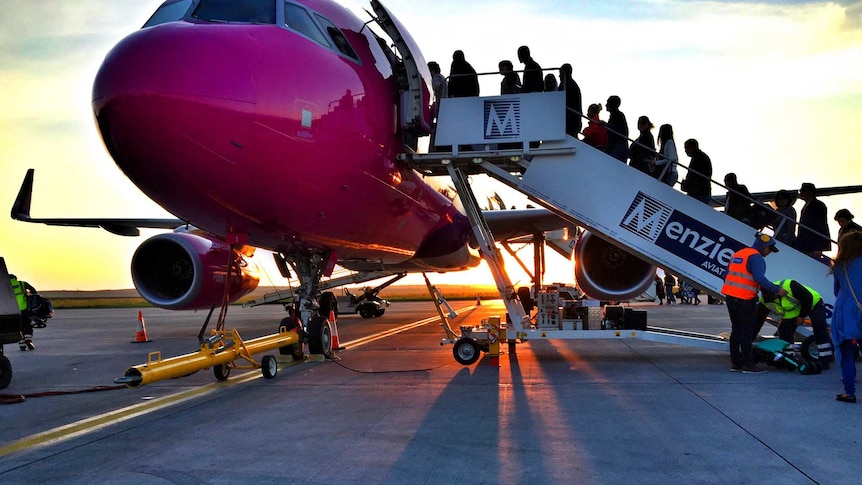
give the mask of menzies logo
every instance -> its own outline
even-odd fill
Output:
[[[520,136],[520,124],[521,112],[520,99],[514,97],[513,99],[489,100],[484,100],[484,139],[512,138]]]
[[[644,194],[639,191],[620,224],[621,227],[647,240],[696,266],[718,277],[723,278],[732,255],[745,245],[682,213]]]

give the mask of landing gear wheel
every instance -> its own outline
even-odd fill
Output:
[[[337,315],[338,316],[337,299],[333,292],[323,292],[319,300],[319,305],[320,309],[319,312],[325,319],[330,317],[330,310],[337,319]]]
[[[277,362],[275,357],[271,355],[265,355],[261,361],[261,368],[262,374],[265,379],[271,379],[276,376],[278,369]]]
[[[476,362],[480,356],[480,350],[476,341],[469,338],[461,338],[454,344],[453,353],[455,360],[462,365],[470,365]]]
[[[332,351],[332,333],[331,326],[328,320],[319,315],[315,315],[311,319],[308,325],[308,345],[310,354],[319,354],[330,355]]]
[[[296,330],[300,337],[300,341],[294,344],[280,347],[278,349],[280,355],[291,355],[295,361],[302,360],[304,356],[303,349],[303,332],[299,323],[290,317],[283,318],[279,325],[279,331],[280,333],[283,326],[288,331]]]
[[[288,355],[294,358],[292,360],[301,360],[305,355],[302,351],[302,342],[304,333],[299,323],[290,317],[284,317],[278,327],[278,331],[281,332],[281,327],[286,328],[288,332],[295,330],[299,335],[299,342],[293,344],[278,348],[278,353],[282,355]]]
[[[817,344],[815,337],[812,335],[806,338],[802,343],[800,347],[800,351],[804,359],[808,360],[815,361],[819,360],[819,352]]]
[[[222,381],[227,380],[230,374],[231,369],[228,364],[220,364],[213,367],[213,371],[214,375],[217,380]]]
[[[8,358],[0,354],[0,389],[3,389],[7,388],[11,381],[12,377],[12,367],[10,362]]]

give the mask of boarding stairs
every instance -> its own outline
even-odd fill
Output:
[[[731,254],[754,243],[754,229],[572,137],[565,135],[565,100],[563,91],[488,97],[442,99],[436,130],[436,147],[447,147],[444,152],[402,155],[415,169],[427,175],[451,175],[503,298],[516,328],[527,325],[527,320],[504,270],[499,253],[469,185],[469,175],[483,173],[527,195],[532,201],[572,223],[585,228],[643,260],[680,276],[694,285],[719,295]],[[780,252],[771,254],[767,260],[767,277],[773,281],[788,278],[796,279],[819,292],[830,310],[833,299],[832,275],[824,264],[779,242]]]

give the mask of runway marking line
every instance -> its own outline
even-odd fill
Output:
[[[253,370],[220,382],[216,382],[115,410],[16,440],[8,444],[0,446],[0,457],[33,448],[51,445],[93,432],[131,419],[146,414],[176,405],[209,394],[226,387],[240,384],[261,378],[261,373]],[[439,320],[439,316],[434,316],[352,341],[343,344],[345,349],[358,347]],[[285,364],[281,368],[300,364],[304,361]],[[455,312],[459,314],[474,307],[466,307]]]

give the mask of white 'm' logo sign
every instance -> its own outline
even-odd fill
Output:
[[[508,138],[520,136],[520,100],[517,98],[491,101],[487,100],[484,102],[485,120],[485,139]]]

